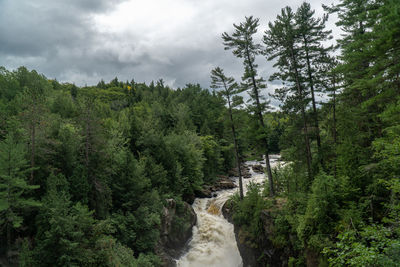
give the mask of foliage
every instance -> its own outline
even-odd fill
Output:
[[[14,135],[10,134],[0,144],[0,213],[1,217],[0,221],[0,225],[2,232],[2,236],[6,232],[7,245],[11,246],[11,238],[12,230],[18,229],[23,226],[23,217],[27,211],[41,205],[40,203],[29,196],[33,190],[39,188],[39,186],[33,185],[29,185],[27,181],[27,174],[30,170],[27,162],[25,158],[26,152],[23,144],[16,142]]]
[[[160,236],[162,207],[166,198],[182,199],[191,202],[204,183],[213,183],[217,176],[232,168],[233,151],[227,126],[224,119],[226,108],[221,97],[195,84],[173,90],[161,80],[148,85],[133,81],[124,83],[115,78],[109,83],[102,81],[96,86],[82,87],[49,79],[22,66],[13,72],[0,68],[0,89],[1,196],[1,236],[0,251],[2,255],[17,247],[21,247],[20,264],[27,266],[58,266],[62,265],[95,266],[159,266],[161,262],[154,253]],[[24,245],[19,246],[18,237],[26,238]],[[41,206],[38,213],[32,208]]]
[[[212,136],[202,136],[201,138],[203,155],[205,159],[203,166],[204,181],[207,183],[211,183],[215,181],[217,176],[222,169],[222,165],[223,159],[221,155],[221,147]]]
[[[260,193],[261,189],[259,185],[255,184],[248,185],[248,190],[245,198],[241,201],[237,196],[233,198],[234,212],[233,219],[236,225],[243,226],[244,230],[249,233],[252,240],[254,240],[254,244],[257,244],[258,239],[262,237],[264,232],[262,223],[261,218],[261,212],[267,207],[267,203],[264,201],[263,197]]]
[[[285,119],[279,142],[282,158],[287,163],[285,167],[274,170],[277,196],[273,199],[262,199],[259,193],[260,204],[236,210],[236,222],[248,232],[263,234],[284,254],[290,265],[315,264],[337,266],[397,266],[399,262],[399,181],[399,135],[399,66],[398,53],[400,45],[398,31],[400,5],[398,1],[377,1],[343,0],[331,6],[325,6],[326,12],[338,14],[337,24],[345,32],[337,42],[340,48],[333,57],[332,47],[324,46],[324,42],[330,38],[330,32],[325,29],[327,15],[317,19],[309,3],[304,3],[294,12],[291,7],[285,7],[268,28],[264,36],[265,51],[268,60],[272,60],[277,71],[269,80],[279,80],[282,86],[275,91],[275,97],[281,101],[282,112]],[[252,222],[253,215],[259,212],[260,206],[274,219],[274,223],[266,225],[268,233],[259,233],[260,226]],[[315,92],[323,92],[328,96],[322,99],[322,105],[318,106],[315,97]],[[243,203],[256,200],[252,194],[244,198]],[[255,246],[263,246],[264,239],[260,237]],[[236,54],[240,56],[239,50],[234,50]]]
[[[9,255],[19,247],[20,266],[157,266],[162,264],[155,252],[160,236],[162,210],[166,198],[178,199],[177,211],[184,206],[180,201],[191,202],[205,183],[212,184],[217,176],[233,168],[236,151],[236,166],[245,157],[260,158],[260,154],[280,153],[286,165],[275,170],[267,168],[268,186],[251,185],[242,201],[234,195],[234,222],[241,227],[243,237],[261,252],[266,243],[272,243],[290,265],[304,265],[313,260],[334,266],[395,266],[399,265],[400,167],[400,82],[400,2],[395,0],[342,0],[333,5],[324,7],[326,12],[338,15],[337,25],[345,32],[337,41],[338,50],[334,52],[326,43],[331,37],[325,26],[328,16],[316,17],[311,5],[305,2],[295,10],[285,6],[274,20],[267,25],[262,46],[256,39],[260,21],[252,16],[233,26],[233,32],[222,35],[225,48],[242,60],[243,68],[242,84],[238,85],[233,77],[226,77],[221,68],[212,70],[213,89],[223,89],[221,93],[203,89],[199,84],[188,84],[182,88],[171,89],[162,79],[148,84],[131,81],[123,82],[116,78],[109,82],[101,81],[95,86],[79,86],[48,79],[35,71],[22,67],[12,71],[0,67],[0,256]],[[264,55],[274,64],[275,72],[268,79],[280,83],[273,97],[281,101],[281,111],[267,112],[269,102],[263,93],[266,83],[259,73],[259,55]],[[181,217],[173,222],[176,231],[185,226]],[[250,95],[246,108],[241,97],[245,89]]]
[[[231,50],[236,57],[243,59],[244,73],[242,77],[242,90],[248,91],[250,97],[247,102],[251,103],[248,107],[249,112],[254,115],[254,119],[258,124],[255,130],[256,139],[262,144],[262,150],[265,157],[267,172],[269,183],[270,195],[274,196],[274,184],[270,165],[267,129],[265,125],[265,120],[264,113],[269,107],[269,102],[262,93],[261,90],[266,88],[266,84],[264,79],[258,75],[257,70],[258,66],[255,62],[256,56],[262,54],[262,47],[254,40],[254,36],[257,32],[259,25],[259,19],[252,16],[248,17],[245,17],[245,21],[240,23],[239,25],[233,24],[235,31],[230,35],[225,32],[221,35],[224,42],[225,50]]]
[[[219,94],[223,96],[228,105],[228,112],[235,152],[236,161],[236,165],[238,169],[239,179],[239,185],[240,197],[243,198],[243,187],[242,183],[241,162],[241,154],[239,141],[237,138],[237,133],[233,116],[234,108],[240,106],[243,101],[241,96],[238,95],[243,91],[239,87],[235,81],[233,77],[226,77],[222,69],[218,67],[211,71],[212,87],[220,90]]]
[[[331,257],[329,259],[330,266],[338,266],[342,265],[351,266],[397,266],[400,260],[399,256],[400,248],[400,239],[393,239],[393,233],[390,229],[380,225],[373,225],[364,226],[361,230],[354,229],[350,229],[337,235],[338,241],[333,248],[326,247],[323,252]]]
[[[312,186],[311,193],[308,197],[305,215],[300,215],[298,228],[297,229],[297,234],[302,241],[307,244],[307,246],[317,251],[320,250],[329,243],[330,235],[332,235],[335,223],[339,217],[338,213],[340,196],[337,191],[338,185],[337,181],[331,176],[325,174],[325,173],[321,173],[316,176]]]

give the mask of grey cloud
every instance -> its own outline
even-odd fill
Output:
[[[213,67],[220,66],[230,75],[239,80],[242,74],[242,62],[234,57],[230,51],[224,51],[220,34],[225,31],[229,33],[233,31],[232,24],[241,22],[246,15],[253,15],[261,19],[262,26],[260,30],[264,30],[268,21],[274,19],[282,7],[289,5],[295,7],[301,4],[302,0],[239,0],[235,1],[225,0],[186,0],[184,3],[193,7],[194,13],[183,25],[179,25],[179,33],[172,32],[163,39],[155,39],[151,32],[138,32],[138,28],[151,22],[154,18],[150,17],[136,25],[128,25],[127,31],[111,32],[96,25],[93,18],[97,15],[111,14],[124,0],[64,0],[60,1],[48,0],[28,1],[0,0],[0,65],[4,65],[8,68],[15,68],[22,64],[35,69],[51,78],[56,78],[62,81],[74,82],[80,85],[95,84],[102,78],[107,81],[117,76],[121,80],[135,80],[148,82],[162,78],[172,87],[182,87],[188,83],[200,83],[204,88],[210,85],[209,73]],[[272,64],[268,62],[262,57],[258,58],[259,72],[266,80],[273,71]],[[320,11],[321,2],[328,4],[333,1],[311,0],[313,7]],[[162,25],[154,25],[154,32],[159,31]],[[267,91],[271,91],[277,85],[272,83]],[[137,10],[132,10],[132,17],[136,14]],[[173,10],[174,14],[178,14],[181,10]],[[156,5],[157,1],[150,2]]]
[[[126,0],[71,0],[65,2],[66,5],[76,7],[76,9],[80,12],[104,12],[111,9],[117,5]]]
[[[104,38],[93,28],[91,16],[97,13],[107,13],[115,5],[123,1],[92,0],[88,1],[6,1],[0,2],[0,30],[1,34],[0,45],[0,64],[10,68],[15,68],[21,65],[36,69],[49,77],[80,84],[89,83],[99,79],[105,74],[117,71],[129,65],[119,60],[118,51],[103,49]],[[135,62],[130,62],[129,66],[135,66]]]

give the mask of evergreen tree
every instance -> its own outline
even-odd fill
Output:
[[[29,71],[24,67],[20,67],[16,72],[16,77],[24,91],[22,95],[22,104],[25,109],[22,115],[23,120],[27,122],[27,127],[29,130],[29,147],[31,171],[30,180],[30,184],[34,183],[35,166],[35,162],[37,154],[37,139],[39,131],[41,128],[41,124],[45,108],[44,101],[45,103],[46,94],[49,89],[50,83],[41,75],[40,75],[35,71]]]
[[[241,103],[241,101],[237,102],[238,98],[237,94],[238,94],[242,91],[238,86],[233,77],[226,77],[222,69],[218,67],[211,71],[212,86],[213,88],[222,89],[220,93],[224,98],[228,104],[228,110],[232,133],[234,143],[235,153],[236,158],[239,177],[239,182],[240,198],[243,199],[243,188],[242,181],[241,162],[237,137],[237,134],[235,130],[235,126],[232,113],[232,109],[236,106]]]
[[[270,189],[270,195],[274,196],[274,186],[269,157],[268,140],[264,120],[263,113],[266,110],[268,102],[262,100],[261,89],[266,87],[265,81],[262,77],[258,77],[257,70],[258,65],[255,62],[255,57],[263,52],[260,44],[256,44],[253,38],[254,34],[256,34],[259,23],[259,19],[255,19],[251,16],[245,18],[245,22],[241,22],[239,25],[233,24],[235,30],[232,36],[225,32],[221,35],[225,46],[225,50],[233,49],[233,54],[239,58],[243,58],[244,72],[242,79],[242,85],[245,90],[249,90],[249,94],[252,102],[252,109],[258,119],[261,139],[265,152],[265,160]]]
[[[107,256],[109,248],[107,244],[114,248],[115,242],[111,237],[105,235],[111,231],[110,225],[104,221],[96,221],[93,217],[93,212],[89,211],[88,208],[80,203],[73,204],[70,199],[69,190],[69,184],[63,175],[52,175],[48,178],[47,187],[47,192],[43,200],[43,205],[37,217],[37,226],[38,232],[36,236],[36,245],[34,252],[36,266],[112,266],[112,264],[108,265],[103,265],[105,260],[107,262],[112,261],[111,255]]]
[[[108,214],[111,203],[111,195],[107,173],[105,166],[107,161],[105,148],[106,142],[105,140],[104,129],[101,122],[101,103],[93,96],[88,96],[83,98],[79,105],[81,116],[78,121],[83,125],[81,127],[83,139],[83,159],[84,169],[81,178],[86,179],[90,187],[88,199],[90,208],[95,210],[95,215],[99,218],[105,219]]]
[[[36,189],[40,186],[30,185],[27,182],[27,175],[30,171],[29,164],[25,158],[26,154],[23,144],[17,142],[12,134],[8,134],[5,140],[0,143],[0,225],[2,233],[6,232],[7,247],[10,249],[12,240],[12,231],[19,228],[23,225],[23,219],[24,215],[29,209],[40,206],[40,202],[36,201],[28,196]]]
[[[3,67],[0,67],[0,87],[1,89],[0,94],[0,98],[6,99],[8,100],[12,100],[18,92],[21,89],[17,79],[15,77],[12,72],[7,70]]]
[[[337,13],[339,20],[336,25],[341,26],[345,34],[338,42],[342,52],[339,57],[340,63],[335,70],[340,76],[339,82],[343,89],[339,97],[337,124],[338,137],[337,154],[337,174],[350,176],[353,186],[366,189],[373,181],[371,176],[366,176],[361,166],[367,166],[373,162],[371,144],[375,138],[381,135],[381,124],[379,116],[387,103],[392,101],[396,91],[390,78],[386,80],[387,74],[385,65],[391,60],[387,57],[393,47],[387,50],[382,46],[373,46],[379,42],[386,43],[389,38],[382,33],[392,31],[387,29],[387,21],[382,29],[376,30],[382,23],[378,21],[386,17],[380,12],[380,8],[389,7],[384,2],[376,1],[345,0],[332,7],[325,7],[330,13]]]
[[[337,150],[336,152],[337,144],[337,112],[338,98],[340,87],[339,80],[340,82],[340,73],[335,69],[339,64],[337,59],[329,56],[324,59],[324,63],[321,67],[320,71],[325,75],[321,75],[321,79],[320,81],[324,89],[324,91],[330,99],[326,104],[331,110],[331,122],[327,124],[330,125],[329,132],[332,138],[333,148],[332,147],[334,160],[333,165],[333,174],[335,179],[337,176]]]
[[[323,62],[323,58],[326,58],[330,50],[332,50],[332,46],[325,48],[322,43],[332,38],[331,31],[325,30],[325,23],[328,18],[326,14],[322,19],[314,17],[315,11],[311,9],[311,5],[304,1],[303,4],[297,9],[295,17],[295,22],[298,27],[299,45],[303,51],[303,55],[305,63],[305,68],[306,72],[305,76],[311,98],[314,125],[315,127],[318,151],[321,163],[323,166],[323,156],[321,150],[321,141],[317,106],[315,96],[316,91],[321,91],[321,84],[318,80],[318,76],[323,75],[318,73],[319,67]]]
[[[302,74],[302,70],[305,66],[301,59],[304,57],[303,52],[298,43],[299,34],[295,24],[295,15],[290,7],[287,6],[281,10],[281,13],[274,22],[269,22],[269,28],[265,33],[263,40],[266,45],[266,53],[269,60],[277,60],[273,67],[278,67],[279,71],[273,74],[270,79],[273,80],[278,79],[285,82],[284,86],[276,91],[277,96],[283,103],[284,110],[288,110],[297,113],[299,110],[302,118],[303,128],[301,132],[304,137],[304,142],[306,153],[306,158],[309,181],[311,183],[313,178],[312,163],[312,159],[308,128],[306,112],[306,108],[309,101],[308,95],[304,84],[306,79]]]
[[[70,88],[70,95],[71,95],[73,100],[76,100],[78,93],[78,87],[74,84],[72,84]]]

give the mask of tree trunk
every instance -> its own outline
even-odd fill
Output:
[[[30,181],[32,185],[34,182],[34,172],[35,162],[36,136],[36,104],[34,101],[33,106],[33,110],[31,115],[34,117],[32,117],[31,126],[31,146],[30,165],[31,169],[30,176]]]
[[[333,97],[333,130],[334,148],[334,153],[335,157],[334,162],[334,177],[336,180],[337,172],[337,156],[336,152],[337,140],[336,119],[336,85],[334,80]]]
[[[88,172],[89,166],[89,131],[90,133],[89,127],[89,123],[88,118],[85,119],[87,119],[86,123],[85,136],[85,167],[87,168],[87,172]]]
[[[313,179],[312,168],[312,158],[309,140],[308,136],[307,123],[305,112],[305,108],[304,104],[301,104],[301,110],[303,122],[304,132],[304,139],[306,148],[308,176],[311,184]],[[293,47],[289,50],[291,51],[291,55],[293,67],[295,73],[296,85],[298,94],[301,100],[303,100],[303,95],[301,86],[299,78],[299,74],[298,72],[296,59],[294,55]]]
[[[307,42],[308,41],[304,40],[306,55],[307,69],[310,88],[312,98],[313,116],[314,120],[314,124],[316,128],[316,135],[318,151],[319,156],[320,160],[321,166],[324,167],[322,154],[321,147],[320,129],[319,128],[318,115],[316,105],[314,90],[314,82],[313,77],[311,71],[311,66],[310,62],[308,49]]]
[[[254,71],[253,67],[251,63],[250,57],[248,49],[246,49],[247,61],[248,59],[250,70],[252,75],[251,75],[253,87],[253,91],[255,96],[257,108],[257,114],[260,125],[264,133],[265,129],[265,124],[264,124],[262,112],[258,94],[258,90],[256,82],[254,75]],[[265,150],[265,160],[270,190],[270,196],[274,196],[275,194],[273,179],[270,163],[269,157],[268,140],[266,137],[263,137],[263,141]]]
[[[7,250],[11,250],[11,229],[10,224],[11,223],[7,222],[6,230],[7,234],[6,233],[7,237]]]
[[[235,129],[233,123],[232,114],[231,110],[229,110],[230,114],[230,117],[232,125],[232,132],[234,140],[235,152],[237,163],[239,178],[239,187],[240,199],[242,200],[244,196],[243,189],[242,175],[241,166],[241,162],[239,154],[238,145],[238,143],[236,137]]]
[[[239,154],[238,142],[236,136],[236,135],[233,118],[232,113],[231,103],[229,94],[227,94],[228,102],[229,113],[231,124],[231,129],[233,137],[235,150],[235,154],[237,163],[239,178],[239,190],[240,198],[242,201],[244,196],[243,189],[242,175],[241,168],[241,162]],[[224,85],[226,92],[228,92],[227,87],[224,80]]]
[[[10,194],[11,195],[11,172],[11,149],[9,149],[8,152],[8,179],[5,181],[9,182],[7,184],[7,198],[8,210],[6,211],[6,215],[10,209],[11,198]],[[8,220],[8,218],[6,218],[6,231],[7,245],[7,249],[10,249],[11,247],[11,234],[10,223]]]

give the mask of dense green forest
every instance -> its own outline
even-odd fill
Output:
[[[108,83],[101,81],[94,87],[78,87],[73,84],[61,84],[20,66],[15,72],[1,68],[0,75],[0,172],[1,254],[12,263],[18,255],[20,266],[156,266],[161,264],[154,251],[160,237],[161,211],[167,199],[173,198],[180,207],[184,201],[191,203],[203,184],[212,184],[219,174],[223,174],[234,166],[233,144],[224,99],[217,94],[193,84],[174,90],[164,85],[162,80],[149,84],[130,82],[121,82],[116,78]],[[251,117],[244,111],[237,111],[237,118],[242,126],[238,134],[249,142],[241,142],[241,151],[253,151],[257,140],[248,133]],[[281,131],[276,123],[269,130],[278,136]],[[277,137],[272,144],[277,151]]]
[[[274,181],[275,197],[269,197],[271,190],[269,184],[264,188],[254,185],[242,202],[234,197],[234,222],[241,227],[241,238],[247,240],[256,251],[260,266],[349,266],[400,266],[400,260],[400,103],[400,2],[388,0],[344,0],[335,5],[324,7],[327,14],[335,14],[338,18],[337,24],[344,32],[335,45],[329,46],[331,32],[324,28],[329,15],[318,18],[310,5],[305,2],[295,10],[290,7],[283,8],[274,21],[269,23],[263,37],[263,44],[256,43],[252,37],[257,31],[258,19],[247,17],[245,21],[234,26],[233,37],[241,36],[237,46],[253,54],[247,59],[235,50],[234,55],[244,59],[245,76],[258,74],[248,65],[257,56],[264,56],[273,63],[277,72],[268,79],[280,81],[283,85],[271,96],[281,100],[282,113],[287,120],[280,140],[281,156],[287,164],[275,171]],[[266,252],[271,246],[281,254],[275,259]],[[224,42],[229,34],[223,34]]]
[[[0,265],[21,266],[158,266],[162,264],[156,249],[161,237],[162,212],[169,199],[174,199],[179,210],[185,202],[192,203],[204,185],[210,185],[234,167],[239,167],[244,160],[265,157],[268,184],[251,186],[247,195],[240,194],[232,198],[233,220],[252,247],[259,251],[259,266],[273,265],[264,252],[266,240],[282,252],[279,266],[400,266],[400,2],[396,0],[342,0],[339,4],[324,7],[325,11],[338,17],[337,25],[345,33],[335,41],[325,26],[328,15],[318,18],[310,5],[306,2],[294,10],[287,6],[268,25],[261,44],[255,38],[260,20],[251,16],[221,35],[224,46],[243,62],[242,82],[237,82],[219,67],[211,70],[210,90],[193,83],[176,89],[165,85],[162,79],[148,84],[114,79],[107,83],[102,80],[96,85],[82,87],[49,79],[33,70],[22,67],[15,70],[0,69]],[[267,78],[282,85],[270,96],[265,93],[267,82],[258,72],[256,61],[272,61],[276,72]],[[268,154],[280,153],[286,166],[275,169],[270,168]],[[271,111],[268,98],[278,99],[281,104],[279,111]],[[267,231],[263,217],[266,212],[270,219]]]

